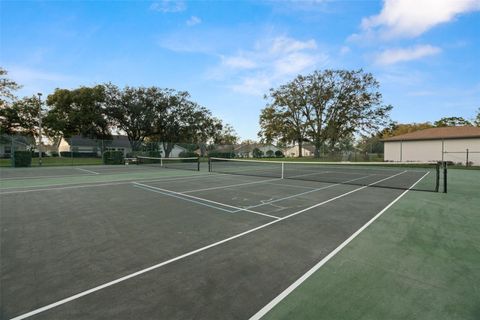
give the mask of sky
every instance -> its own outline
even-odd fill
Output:
[[[480,105],[480,0],[465,0],[301,1],[162,1],[0,1],[0,65],[9,72],[8,77],[24,86],[17,94],[25,96],[41,92],[46,96],[58,88],[74,88],[110,82],[120,86],[155,86],[189,92],[193,100],[211,110],[213,115],[232,125],[242,139],[257,139],[259,114],[268,101],[263,97],[269,90],[290,81],[298,75],[325,69],[362,69],[373,74],[380,84],[385,104],[393,105],[392,120],[402,123],[433,121],[446,116],[459,116],[469,119],[473,118]]]

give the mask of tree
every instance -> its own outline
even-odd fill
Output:
[[[391,123],[389,126],[382,130],[380,134],[382,138],[386,138],[390,137],[404,134],[426,129],[434,127],[430,122],[427,122],[423,123],[415,123],[407,124]]]
[[[474,125],[478,127],[480,127],[480,107],[477,111],[477,113],[476,117],[474,121]]]
[[[14,92],[21,87],[14,81],[7,78],[8,72],[0,66],[0,134],[13,134],[21,128],[21,109],[19,105],[14,105],[14,103],[17,99]]]
[[[261,130],[260,135],[267,141],[274,138],[278,138],[282,140],[296,141],[301,149],[303,141],[309,141],[315,145],[315,156],[319,156],[322,147],[328,147],[331,151],[346,143],[345,137],[351,137],[355,134],[375,131],[388,123],[388,116],[392,106],[382,104],[382,94],[378,91],[379,84],[370,73],[365,73],[361,70],[356,71],[338,70],[327,70],[323,71],[316,71],[306,76],[299,76],[289,83],[278,88],[269,90],[272,101],[262,112],[260,119]]]
[[[73,90],[63,89],[56,89],[55,92],[47,97],[47,105],[51,107],[44,119],[45,130],[51,135],[56,136],[71,137],[75,135],[80,135],[91,138],[100,139],[110,138],[110,129],[105,108],[105,90],[104,86],[99,85],[94,87],[82,87]]]
[[[37,136],[38,130],[38,123],[40,107],[38,97],[33,96],[31,97],[27,97],[4,104],[2,108],[0,108],[0,134],[19,134],[33,137]]]
[[[381,140],[381,133],[374,133],[374,134],[367,136],[363,135],[357,145],[357,149],[358,149],[363,153],[375,153],[379,154],[384,153],[384,146]]]
[[[233,145],[237,144],[240,138],[232,126],[228,124],[223,125],[220,120],[219,124],[218,129],[214,134],[213,140],[214,144],[229,145]],[[221,130],[220,128],[221,125]]]
[[[16,82],[12,80],[7,78],[8,71],[1,67],[0,68],[0,108],[3,108],[9,102],[16,100],[15,91],[21,88],[21,86],[16,83]]]
[[[159,89],[155,87],[146,88],[142,87],[137,88],[131,87],[125,87],[123,90],[112,84],[106,84],[106,112],[112,125],[125,132],[134,151],[138,151],[146,138],[152,136],[157,133],[157,129],[155,125],[160,117],[166,112],[167,106],[165,101],[168,91]]]
[[[462,117],[444,117],[439,120],[434,122],[434,126],[437,127],[446,127],[465,126],[470,126],[473,124],[472,123]]]
[[[165,157],[169,157],[171,151],[176,143],[194,143],[205,144],[207,140],[214,138],[223,127],[220,121],[212,117],[210,111],[194,102],[190,100],[190,95],[186,92],[177,92],[173,90],[166,90],[164,97],[164,103],[166,107],[161,114],[158,114],[155,119],[155,134],[162,140],[165,153]]]
[[[271,143],[276,140],[283,143],[287,143],[294,142],[299,144],[299,157],[302,157],[302,147],[303,143],[306,139],[305,113],[304,112],[305,98],[302,92],[298,90],[298,81],[295,81],[281,86],[277,89],[270,89],[269,96],[265,95],[265,99],[272,99],[272,101],[266,108],[262,110],[260,117],[260,124],[261,130],[258,135],[262,138],[262,142]],[[301,80],[304,78],[300,76],[295,80]]]

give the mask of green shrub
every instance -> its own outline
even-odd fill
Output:
[[[281,150],[277,150],[276,152],[275,150],[275,156],[278,158],[284,157],[284,155],[282,151]]]
[[[105,151],[103,154],[103,163],[106,165],[116,165],[123,164],[124,162],[124,156],[122,151]]]
[[[253,157],[256,158],[260,158],[264,156],[264,152],[259,149],[260,148],[254,148],[252,152],[253,153]]]
[[[271,158],[272,156],[273,158],[274,152],[273,150],[272,150],[267,150],[266,152],[266,156]]]
[[[14,154],[14,167],[30,167],[32,162],[32,152],[30,151],[15,151]]]

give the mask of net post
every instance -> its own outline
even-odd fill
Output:
[[[443,164],[443,184],[444,182],[443,191],[445,193],[447,193],[447,175],[448,177],[447,170],[447,163],[446,160]]]
[[[284,169],[285,163],[283,160],[281,163],[281,179],[284,179]]]
[[[211,159],[212,158],[208,157],[208,172],[211,172]]]
[[[197,157],[197,171],[200,171],[200,157]]]
[[[435,192],[439,192],[440,176],[440,167],[441,163],[439,162],[437,162],[435,167],[436,173],[435,188]]]
[[[469,165],[469,150],[467,147],[466,152],[466,167],[470,166]]]

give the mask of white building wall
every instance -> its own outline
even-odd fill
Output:
[[[393,141],[391,142],[384,142],[384,161],[401,161],[401,153],[402,143],[397,141]]]
[[[443,142],[443,151],[445,151],[442,158],[442,140],[407,141],[400,141],[384,142],[384,161],[440,161],[442,160],[465,164],[466,160],[466,149],[469,149],[469,161],[475,165],[480,165],[480,138],[475,139],[445,139]]]
[[[287,157],[297,157],[299,156],[299,152],[300,150],[298,145],[296,146],[295,146],[285,149],[284,154]],[[314,154],[313,152],[305,148],[302,148],[302,156],[306,157],[313,156]]]
[[[442,140],[427,140],[425,141],[406,141],[402,142],[402,161],[442,161]]]
[[[467,154],[466,150],[468,149],[468,161],[475,165],[480,165],[480,138],[475,139],[465,139],[445,140],[444,147],[446,152],[444,156],[446,161],[451,161],[455,163],[460,163],[465,164],[466,162]]]

